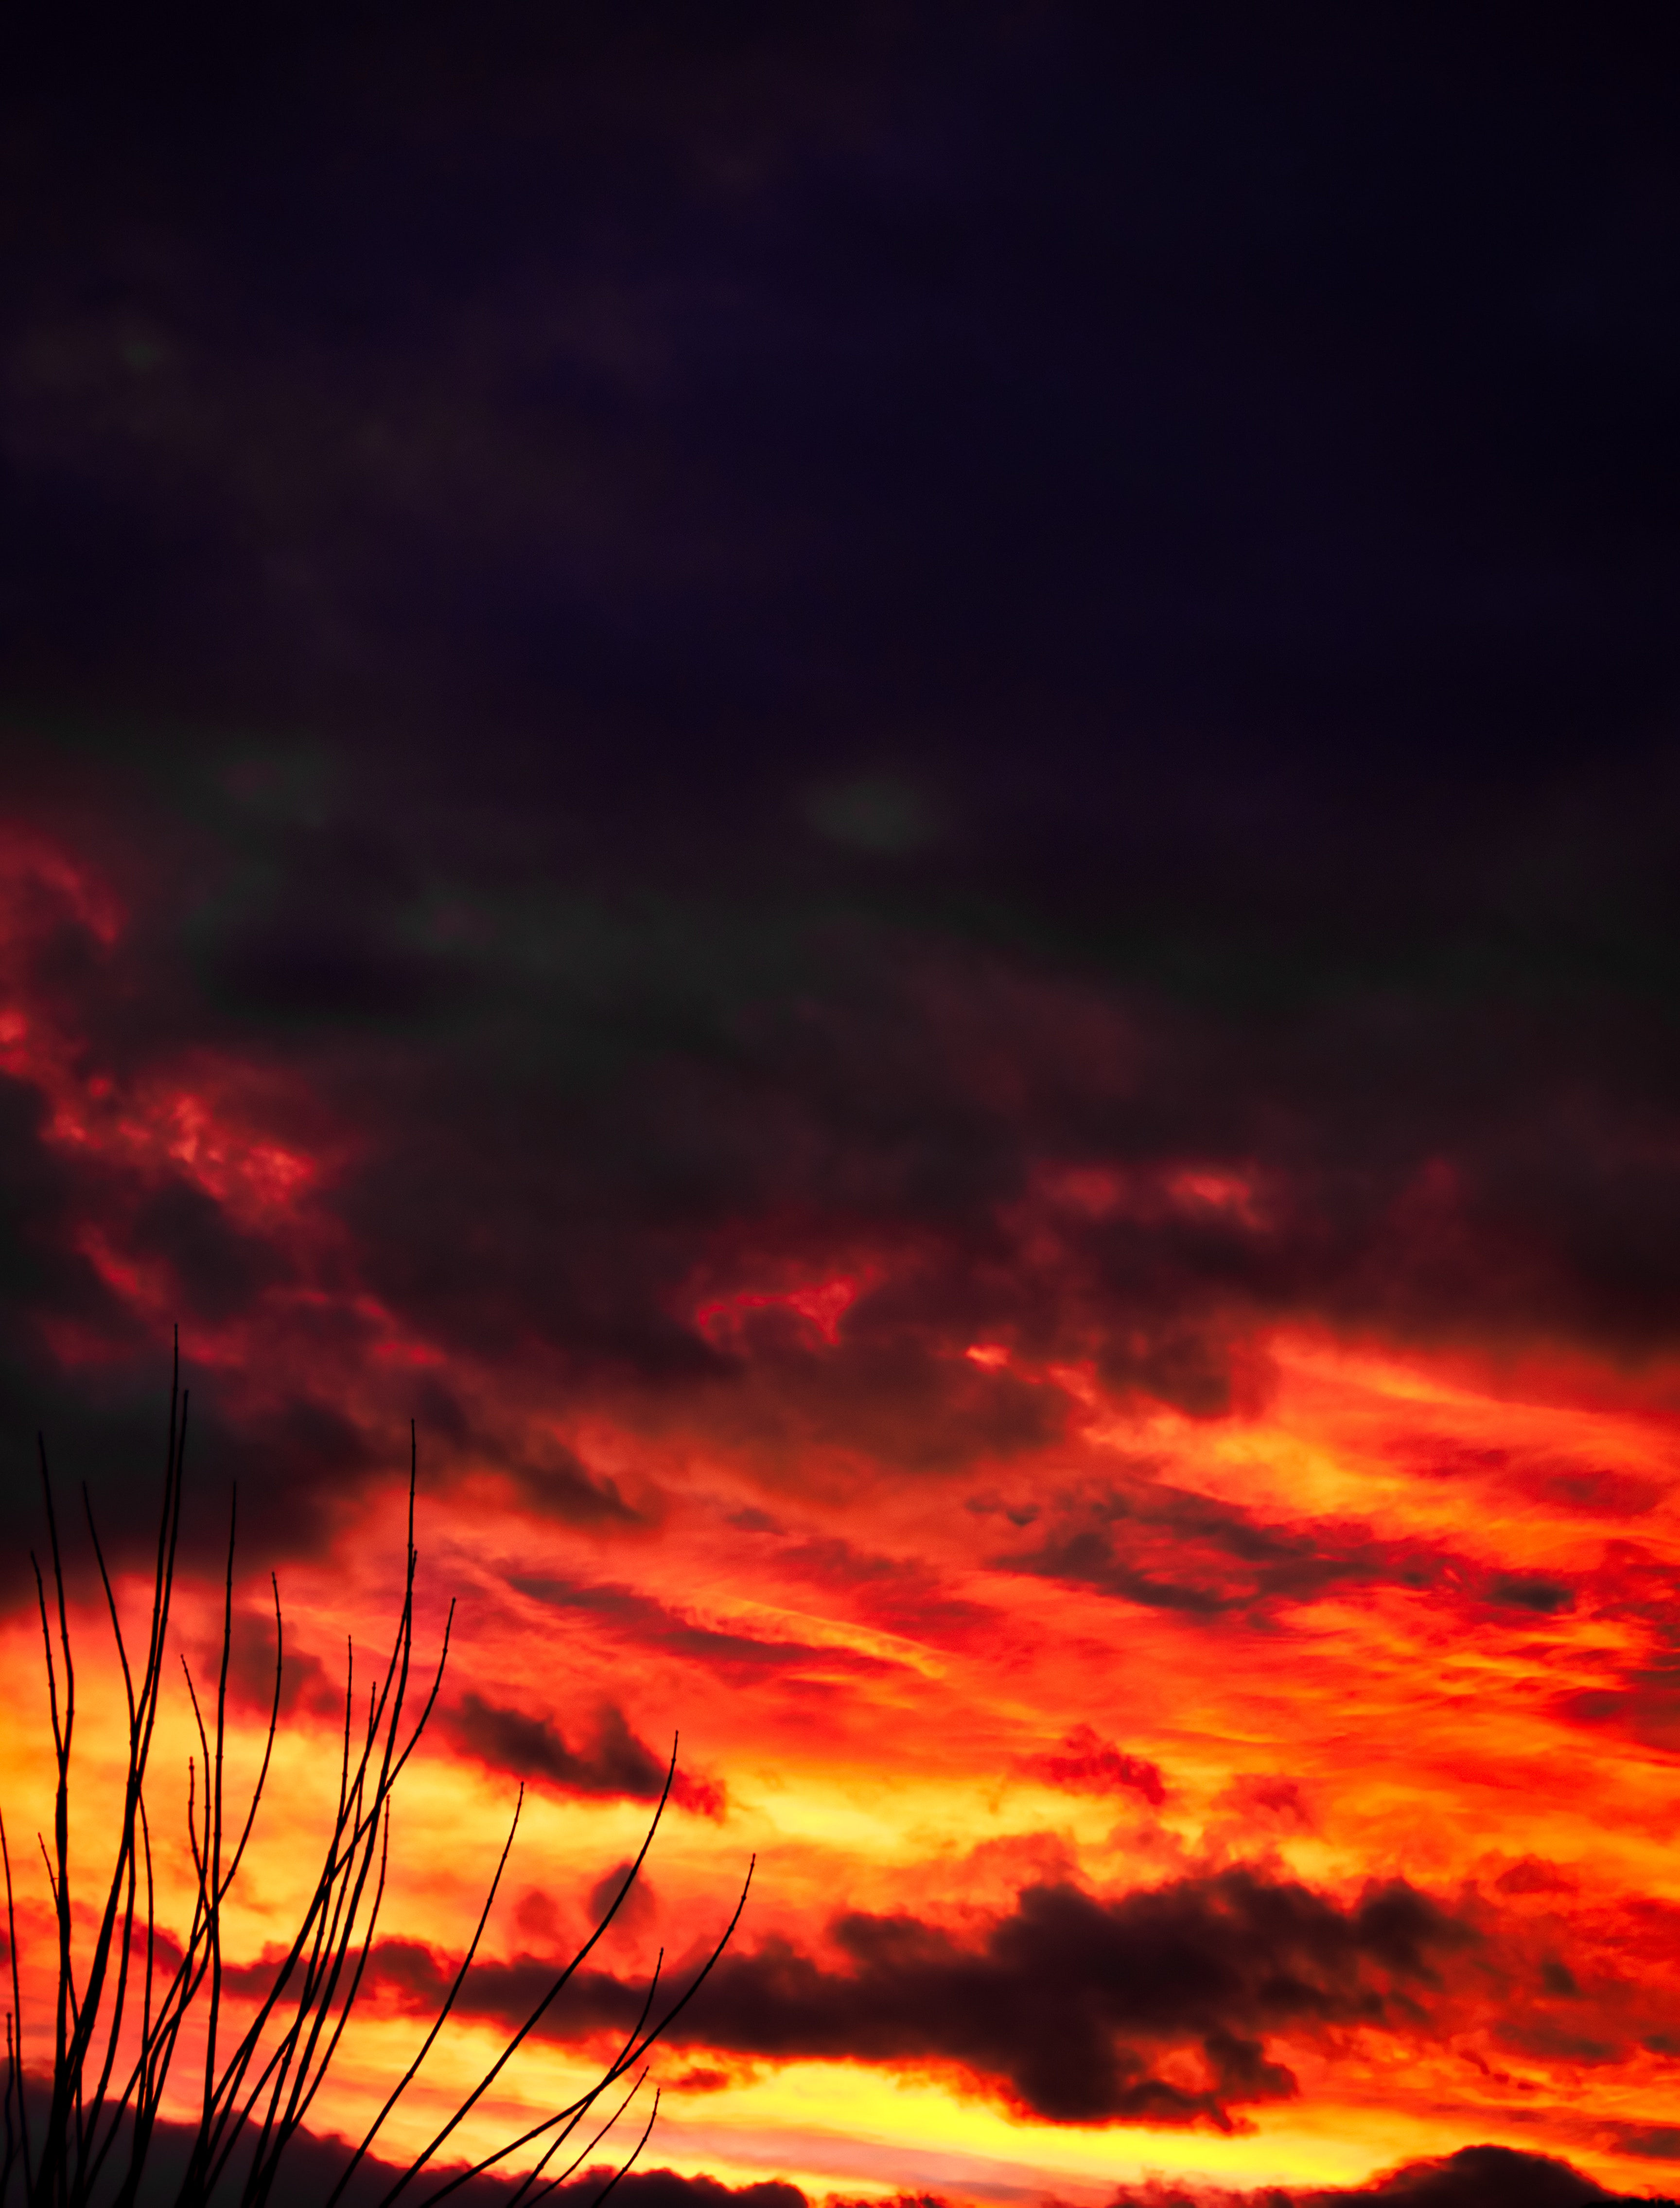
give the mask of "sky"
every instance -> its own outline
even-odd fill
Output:
[[[393,2149],[478,2072],[637,1851],[679,1734],[679,1776],[634,1902],[463,2137],[485,2147],[550,2104],[638,2011],[655,1954],[691,1971],[756,1861],[740,1925],[655,2061],[663,2095],[641,2208],[928,2199],[988,2208],[1322,2208],[1343,2199],[1534,2207],[1680,2192],[1680,112],[1646,42],[1605,11],[1519,38],[1453,9],[1090,9],[1061,5],[262,9],[168,25],[24,6],[0,27],[0,1787],[17,1877],[27,2043],[44,2054],[47,1725],[30,1554],[43,1540],[38,1432],[68,1528],[87,1482],[126,1615],[138,1617],[158,1504],[173,1341],[193,1396],[174,1637],[199,1676],[213,1666],[230,1490],[236,1484],[233,1762],[254,1771],[270,1677],[273,1571],[286,1618],[280,1743],[230,1932],[243,1969],[290,1931],[328,1814],[349,1635],[380,1643],[401,1600],[410,1419],[416,1436],[420,1645],[456,1603],[437,1708],[398,1796],[389,1893],[357,2022],[313,2124],[350,2137],[410,2059],[480,1911],[523,1782],[521,1829],[457,2018],[392,2127]],[[87,1862],[110,1808],[121,1683],[80,1532],[67,1532]],[[187,1865],[185,1689],[170,1683],[149,1789],[161,1877],[178,1909]]]

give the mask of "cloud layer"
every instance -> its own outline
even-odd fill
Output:
[[[1335,2026],[1416,2031],[1439,1963],[1474,1941],[1475,1932],[1402,1881],[1372,1889],[1346,1908],[1298,1884],[1237,1869],[1103,1901],[1067,1884],[1030,1887],[978,1941],[909,1915],[843,1914],[829,1926],[832,1963],[779,1942],[725,1958],[695,2009],[675,2026],[679,2042],[735,2055],[959,2066],[1002,2093],[1025,2113],[1054,2123],[1208,2123],[1228,2131],[1248,2107],[1294,2096],[1297,2080],[1266,2052],[1265,2037],[1282,2030],[1311,2038]],[[534,1960],[476,1971],[463,2000],[512,2028],[535,2004],[553,1968]],[[583,1977],[550,2029],[572,2037],[601,2025],[626,2029],[641,2009],[642,1990],[597,1974]],[[372,1983],[425,2004],[440,1997],[451,1973],[423,1949],[385,1945],[375,1956]],[[1161,2059],[1188,2051],[1199,2082],[1190,2083],[1181,2060],[1169,2078]]]
[[[173,1327],[194,1391],[181,1634],[194,1657],[211,1639],[229,1485],[239,1481],[236,1732],[262,1702],[268,1566],[287,1601],[293,1783],[274,1800],[268,1929],[332,1754],[337,1653],[379,1616],[413,1418],[420,1433],[422,1602],[462,1601],[421,1797],[439,1821],[380,1951],[390,2000],[425,1993],[516,1775],[544,1852],[485,1953],[484,2018],[507,2013],[663,1785],[667,1724],[685,1743],[657,1893],[579,1995],[603,2030],[759,1851],[752,1916],[685,2043],[717,2056],[691,2170],[750,2130],[749,2169],[914,2189],[906,2110],[925,2087],[1001,2189],[1012,2140],[1117,2140],[1310,2167],[1311,2139],[1359,2138],[1383,2199],[1592,2198],[1541,2150],[1621,2185],[1673,2159],[1680,1114],[1674,390],[1680,142],[1648,56],[1597,18],[1524,41],[1364,11],[1324,33],[1200,6],[1158,22],[1060,6],[804,12],[552,9],[485,0],[467,35],[441,10],[83,31],[39,9],[0,27],[0,170],[35,219],[8,238],[0,362],[0,1629],[27,1647],[41,1431],[69,1526],[85,1479],[117,1571],[147,1555]],[[79,1530],[69,1556],[92,1710],[104,1621]],[[7,1799],[34,1785],[29,1697],[7,1695]],[[644,2208],[725,2208],[705,2180],[635,2179]]]

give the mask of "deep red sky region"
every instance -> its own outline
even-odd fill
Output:
[[[77,1661],[76,1864],[93,1881],[120,1780],[122,1684],[77,1499],[85,1481],[127,1617],[147,1602],[176,1332],[192,1405],[170,1653],[214,1673],[230,1492],[237,1485],[229,1770],[248,1786],[262,1749],[278,1580],[286,1642],[275,1761],[226,1929],[233,2002],[296,1920],[336,1783],[346,1647],[382,1644],[399,1606],[414,1421],[419,1660],[451,1640],[433,1717],[395,1797],[389,1893],[315,2139],[357,2137],[461,1960],[523,1784],[520,1828],[465,1991],[387,2139],[410,2149],[490,2058],[639,1848],[680,1735],[673,1793],[632,1900],[450,2150],[476,2153],[536,2118],[634,2022],[656,1953],[680,1982],[752,1890],[725,1956],[651,2058],[661,2108],[624,2208],[857,2203],[1568,2208],[1680,2191],[1680,674],[1679,117],[1640,45],[1587,22],[1514,46],[1423,15],[1044,7],[678,10],[303,10],[193,33],[22,9],[0,36],[0,1757],[30,2076],[51,2061],[50,1736],[31,1551],[45,1556],[36,1434],[53,1468]],[[146,1792],[163,1922],[185,1923],[190,1704],[171,1671]]]

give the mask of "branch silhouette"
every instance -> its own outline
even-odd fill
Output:
[[[99,1903],[91,1951],[79,1968],[72,1904],[72,1767],[76,1684],[57,1521],[44,1442],[39,1453],[52,1583],[34,1566],[56,1770],[52,1845],[40,1844],[57,1934],[51,2079],[39,2137],[25,2088],[22,1985],[9,1840],[0,1816],[10,1963],[0,2208],[21,2178],[23,2208],[137,2208],[184,2027],[202,2028],[205,2048],[184,2169],[167,2208],[208,2208],[213,2196],[241,2208],[266,2208],[284,2160],[333,2064],[363,1982],[388,1879],[392,1793],[435,1708],[451,1646],[452,1602],[422,1705],[407,1716],[414,1660],[417,1438],[411,1424],[404,1593],[387,1659],[366,1684],[365,1715],[359,1719],[355,1646],[348,1644],[337,1800],[320,1869],[295,1932],[248,2021],[236,2034],[226,2014],[223,1914],[257,1824],[279,1726],[285,1645],[278,1580],[271,1574],[276,1635],[273,1686],[260,1764],[242,1817],[230,1817],[224,1790],[237,1518],[236,1492],[230,1509],[214,1706],[208,1713],[189,1667],[181,1659],[199,1750],[188,1762],[187,1827],[195,1881],[188,1929],[170,1968],[163,1960],[146,1785],[163,1683],[180,1533],[189,1396],[182,1385],[177,1335],[148,1634],[136,1673],[86,1488],[82,1502],[123,1677],[128,1720],[127,1767],[113,1867]],[[552,2132],[542,2156],[517,2187],[510,2208],[540,2200],[599,2146],[643,2088],[646,2055],[709,1977],[741,1920],[755,1864],[720,1938],[685,1989],[653,2020],[664,1958],[655,1966],[640,2018],[618,2053],[582,2094],[469,2167],[444,2176],[433,2163],[557,2000],[619,1913],[653,1845],[677,1775],[675,1738],[664,1785],[640,1849],[595,1928],[448,2119],[391,2182],[378,2207],[389,2208],[427,2173],[444,2179],[425,2195],[426,2208]],[[515,1840],[525,1797],[523,1787],[469,1947],[420,2046],[353,2151],[324,2206],[335,2208],[448,2023],[476,1955]],[[633,2070],[631,2086],[559,2177],[546,2176],[549,2163]],[[658,2110],[656,2091],[646,2127],[601,2193],[602,2200],[642,2153]],[[144,1893],[139,2019],[133,2018],[131,1971]]]

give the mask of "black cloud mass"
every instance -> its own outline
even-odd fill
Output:
[[[908,1915],[841,1914],[829,1927],[833,1963],[778,1941],[720,1962],[693,2018],[676,2026],[676,2038],[732,2055],[955,2065],[985,2080],[1027,2113],[1063,2124],[1136,2121],[1232,2127],[1235,2110],[1294,2095],[1295,2079],[1265,2052],[1264,2034],[1287,2028],[1311,2036],[1337,2025],[1414,2029],[1440,1961],[1475,1943],[1476,1931],[1402,1881],[1372,1887],[1348,1908],[1295,1883],[1238,1869],[1104,1900],[1067,1884],[1029,1886],[978,1943]],[[553,1972],[535,1959],[477,1967],[463,1998],[475,2012],[512,2021],[529,2011]],[[603,2025],[625,2028],[639,2012],[643,1989],[601,1973],[582,1973],[555,2031],[571,2037]],[[424,2004],[449,1983],[450,1965],[413,1943],[385,1942],[371,1965],[376,1986]],[[1199,2053],[1205,2082],[1191,2088],[1159,2073],[1158,2056],[1184,2048]]]
[[[955,38],[942,10],[535,9],[500,0],[463,28],[443,9],[298,10],[172,38],[113,15],[96,40],[28,6],[0,33],[0,141],[15,205],[0,327],[0,699],[7,803],[106,869],[126,909],[119,951],[38,886],[18,934],[84,1068],[129,1093],[206,1047],[290,1069],[270,1112],[335,1156],[315,1260],[179,1179],[41,1145],[39,1073],[19,1062],[5,1090],[7,1428],[46,1424],[87,1458],[134,1438],[158,1336],[85,1254],[96,1210],[188,1327],[326,1294],[348,1341],[352,1284],[420,1336],[487,1364],[541,1354],[568,1386],[679,1394],[770,1453],[811,1437],[929,1466],[1053,1439],[1059,1403],[1013,1372],[954,1367],[949,1351],[980,1334],[1205,1416],[1265,1385],[1243,1347],[1255,1326],[1304,1313],[1408,1339],[1564,1343],[1635,1361],[1664,1347],[1678,1310],[1673,540],[1680,477],[1667,400],[1680,343],[1674,117],[1637,51],[1587,25],[1510,45],[1391,12],[1261,27],[1243,12],[978,9]],[[312,1497],[377,1458],[295,1317],[278,1330],[262,1414],[230,1383],[200,1411],[246,1450],[289,1419],[316,1444],[276,1539],[311,1539]],[[832,1356],[765,1319],[710,1338],[693,1321],[708,1284],[798,1247],[816,1263],[880,1261]],[[436,1443],[515,1453],[489,1406],[439,1386],[424,1408]],[[103,1404],[53,1380],[69,1337],[101,1343]],[[624,1500],[559,1479],[553,1507],[578,1522]]]

